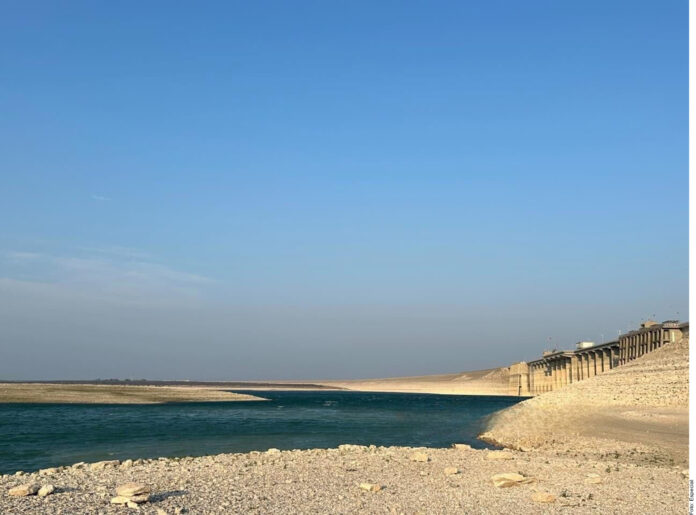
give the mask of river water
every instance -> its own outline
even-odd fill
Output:
[[[244,452],[271,448],[288,449],[327,448],[346,443],[359,444],[447,447],[454,443],[467,443],[479,449],[487,446],[476,439],[487,416],[522,400],[518,397],[472,396],[334,391],[254,391],[249,393],[266,398],[268,401],[161,404],[157,405],[31,404],[0,404],[0,473],[10,473],[18,470],[31,471],[41,468],[110,459],[145,458],[165,456],[195,456],[228,452]]]

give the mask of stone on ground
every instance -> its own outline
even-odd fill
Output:
[[[10,489],[8,492],[8,495],[16,497],[22,497],[26,496],[35,495],[39,490],[39,485],[33,484],[23,484],[25,485],[20,485]]]
[[[556,499],[555,495],[551,494],[547,492],[543,492],[539,491],[532,494],[532,501],[540,503],[553,503]]]
[[[139,496],[145,494],[149,494],[151,490],[147,485],[140,483],[129,482],[121,485],[116,488],[116,495],[124,497],[130,497]]]
[[[381,490],[382,486],[377,484],[369,483],[361,483],[359,486],[361,489],[372,492],[377,492]]]
[[[499,488],[503,488],[515,486],[525,482],[528,482],[528,478],[520,474],[516,473],[500,473],[490,477],[495,487]]]
[[[415,452],[417,453],[413,453],[410,457],[410,460],[416,462],[428,462],[429,458],[427,454],[423,452]]]
[[[492,450],[487,453],[485,457],[488,460],[510,460],[514,459],[514,455],[511,452],[502,450]]]
[[[120,464],[120,460],[105,460],[100,462],[92,463],[90,466],[90,470],[103,470],[108,467],[115,467],[119,465]]]
[[[459,473],[460,472],[458,468],[456,467],[447,467],[444,469],[444,473],[447,475],[455,475]]]
[[[55,491],[55,486],[51,484],[49,484],[42,486],[38,491],[38,496],[41,497],[45,497],[54,493]]]

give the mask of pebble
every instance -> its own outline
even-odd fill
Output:
[[[546,492],[539,491],[533,493],[531,497],[532,501],[539,503],[552,503],[556,501],[556,496],[550,493]]]
[[[382,486],[377,484],[369,483],[361,483],[359,486],[361,489],[372,492],[377,492],[381,490]]]
[[[497,450],[493,450],[486,453],[485,459],[490,460],[510,460],[514,459],[514,455],[509,451]]]
[[[427,462],[429,461],[429,457],[426,453],[422,452],[415,452],[417,453],[413,453],[410,457],[410,460],[416,462]]]

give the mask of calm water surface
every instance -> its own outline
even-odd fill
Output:
[[[362,444],[446,447],[455,442],[467,443],[480,449],[486,445],[476,439],[485,416],[521,401],[519,397],[466,396],[348,392],[343,391],[263,391],[250,393],[265,397],[268,401],[216,403],[184,403],[157,405],[0,404],[0,473],[10,473],[19,470],[29,471],[52,466],[66,465],[81,461],[213,454],[225,452],[244,452],[275,447],[282,449],[328,448],[347,443]]]

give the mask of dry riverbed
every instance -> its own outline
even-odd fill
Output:
[[[174,402],[249,401],[264,400],[260,397],[235,393],[214,388],[177,386],[133,386],[111,385],[59,384],[35,383],[0,383],[0,403],[87,403],[110,404],[152,404]]]
[[[111,503],[118,486],[132,481],[150,488],[149,500],[138,505],[139,512],[152,514],[265,513],[281,514],[302,513],[475,513],[479,514],[522,513],[684,513],[688,503],[688,485],[683,469],[647,462],[624,463],[622,455],[599,459],[578,453],[557,453],[455,449],[417,449],[402,447],[366,447],[350,445],[328,450],[276,451],[230,454],[193,458],[125,461],[76,466],[24,475],[6,475],[0,478],[0,514],[34,513],[57,514],[95,513],[128,513],[136,509]],[[21,484],[54,485],[54,493],[47,496],[12,497],[8,495],[10,489]]]

